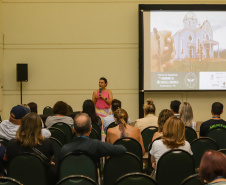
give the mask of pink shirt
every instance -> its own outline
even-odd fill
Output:
[[[99,109],[103,109],[110,108],[110,105],[109,104],[105,102],[106,101],[99,97],[99,92],[100,91],[97,91],[97,95],[99,98],[97,100],[95,106]],[[101,94],[103,94],[104,97],[108,99],[109,99],[109,95],[108,91],[102,91]]]

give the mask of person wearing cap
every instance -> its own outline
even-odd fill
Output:
[[[15,138],[17,130],[18,130],[21,124],[21,120],[24,116],[30,112],[30,109],[25,107],[21,105],[17,105],[12,108],[10,112],[10,116],[9,120],[5,120],[0,123],[0,138],[2,138],[8,140]],[[45,138],[49,138],[51,135],[50,131],[46,129],[42,129],[42,134]]]

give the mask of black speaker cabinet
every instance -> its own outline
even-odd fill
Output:
[[[18,83],[20,81],[28,81],[28,64],[17,64],[17,79]]]

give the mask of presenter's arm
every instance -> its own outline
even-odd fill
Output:
[[[109,98],[107,98],[102,94],[100,94],[100,98],[102,98],[107,104],[111,105],[113,98],[113,96],[111,90],[108,90]]]
[[[93,93],[92,97],[92,101],[93,101],[95,105],[98,98],[97,94],[97,90],[94,90]]]

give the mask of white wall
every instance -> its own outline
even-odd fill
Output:
[[[84,100],[92,97],[92,91],[98,87],[98,79],[103,76],[107,78],[109,82],[108,88],[112,90],[114,98],[122,100],[123,107],[127,110],[132,121],[138,118],[138,4],[151,3],[181,3],[181,1],[158,1],[116,0],[2,0],[4,44],[4,55],[3,62],[4,66],[3,97],[3,118],[8,119],[10,109],[15,105],[20,103],[20,86],[16,79],[16,63],[28,63],[29,73],[29,78],[28,82],[23,82],[23,103],[27,103],[33,101],[37,103],[39,107],[39,113],[42,113],[42,109],[47,105],[53,106],[56,101],[61,100],[65,101],[72,106],[73,110],[81,110],[82,104]],[[169,108],[169,104],[172,99],[177,99],[190,102],[194,110],[195,120],[201,121],[209,118],[210,105],[214,101],[220,101],[226,104],[225,92],[210,92],[182,93],[177,92],[175,93],[150,93],[145,95],[145,98],[149,97],[153,98],[157,108],[157,114],[164,108]],[[197,3],[201,4],[214,2],[212,1],[183,1],[183,3]],[[222,0],[213,3],[225,3]]]

